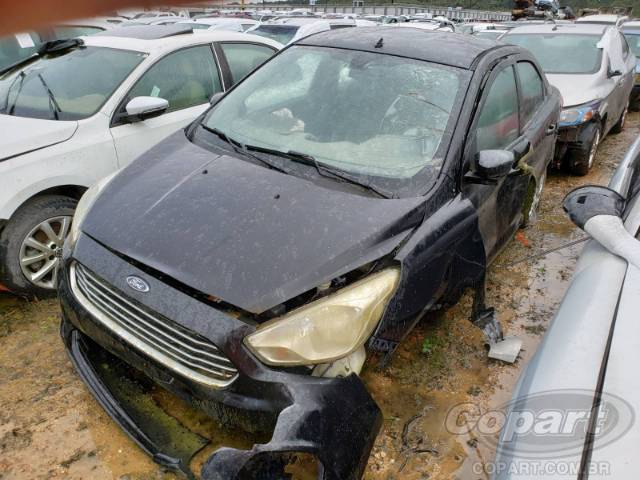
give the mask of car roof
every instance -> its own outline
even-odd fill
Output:
[[[324,19],[317,17],[294,16],[296,17],[282,17],[266,22],[266,24],[271,25],[284,25],[282,24],[297,26],[301,26],[320,21],[329,21],[329,19]]]
[[[590,15],[578,18],[576,21],[577,23],[602,22],[610,22],[613,26],[619,19],[623,18],[623,16],[612,14],[597,14],[595,15]]]
[[[622,25],[622,29],[623,31],[632,30],[640,30],[640,21],[628,21],[630,22],[626,22]]]
[[[357,50],[401,56],[467,69],[472,69],[476,60],[488,51],[498,49],[515,50],[515,47],[506,45],[493,40],[476,38],[468,35],[455,34],[450,32],[429,31],[415,28],[392,28],[385,26],[351,29],[341,29],[322,32],[302,39],[296,44]],[[383,40],[380,48],[380,40]]]
[[[212,17],[208,18],[185,20],[178,23],[185,23],[189,24],[194,23],[199,24],[216,25],[228,23],[229,24],[248,24],[246,23],[256,24],[261,23],[257,21],[249,18],[239,17]]]
[[[543,24],[524,25],[511,29],[507,35],[528,33],[529,34],[568,34],[597,35],[602,36],[606,29],[614,27],[612,25],[596,24],[575,24],[577,23],[567,24],[564,23],[560,24],[547,23]]]
[[[84,27],[93,27],[105,29],[110,29],[120,24],[108,21],[107,17],[101,17],[99,18],[86,18],[63,21],[57,24],[57,25],[69,27],[77,26]]]
[[[119,27],[95,35],[81,37],[86,45],[131,50],[147,53],[152,53],[169,51],[196,44],[225,41],[240,41],[267,44],[277,48],[282,48],[281,44],[270,39],[245,33],[222,30],[201,30],[196,33],[187,25],[179,25],[180,29],[176,24],[168,26],[141,26]],[[144,34],[141,30],[153,31],[153,34]],[[158,30],[165,30],[164,35]],[[173,31],[178,33],[168,34]]]

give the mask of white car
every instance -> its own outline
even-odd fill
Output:
[[[222,30],[243,32],[260,24],[260,22],[252,19],[239,17],[211,17],[209,18],[202,18],[194,20],[186,20],[178,22],[180,24],[185,24],[190,26],[195,30]]]
[[[70,21],[66,21],[52,27],[53,33],[55,38],[72,38],[80,36],[86,36],[96,34],[106,30],[109,30],[117,26],[122,23],[124,19],[116,17],[95,17],[97,18],[79,19]]]
[[[444,21],[428,19],[423,20],[413,21],[398,23],[394,23],[386,24],[392,27],[410,28],[414,28],[423,30],[434,31],[438,31],[455,32],[455,26],[452,22],[448,21]]]
[[[578,18],[575,23],[587,24],[591,24],[610,25],[620,28],[625,22],[629,21],[629,17],[612,14],[598,14],[596,15],[590,15]]]
[[[169,25],[180,22],[186,20],[182,17],[173,15],[171,16],[149,16],[141,17],[125,21],[120,25],[125,26],[155,25]]]
[[[271,56],[282,47],[279,43],[262,37],[227,31],[204,31],[194,35],[188,26],[119,27],[95,36],[82,37],[76,46],[34,59],[0,76],[0,179],[0,282],[14,292],[42,295],[55,290],[58,256],[70,225],[76,203],[85,190],[98,180],[123,167],[149,148],[189,123],[208,108],[211,96],[225,90]]]
[[[247,30],[247,32],[275,40],[285,45],[291,44],[300,39],[319,32],[341,28],[369,26],[376,26],[376,23],[365,20],[339,19],[323,19],[299,15],[295,17],[290,17],[280,18],[266,22]]]

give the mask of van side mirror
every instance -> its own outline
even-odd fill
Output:
[[[488,184],[495,183],[496,180],[509,174],[512,169],[515,162],[515,157],[513,152],[504,150],[483,150],[475,154],[471,162],[469,174],[466,176],[479,183],[484,183]]]
[[[575,189],[567,194],[563,201],[563,208],[575,225],[583,229],[588,220],[599,215],[605,215],[621,217],[624,211],[626,201],[619,193],[607,187],[594,185],[588,185]]]
[[[159,116],[167,110],[169,106],[169,102],[165,99],[157,97],[145,96],[138,96],[130,100],[127,104],[125,108],[128,120],[133,122],[138,121],[143,121],[147,119]]]
[[[612,78],[620,76],[622,76],[622,72],[619,70],[612,70],[614,71],[609,70],[607,74],[608,78]]]
[[[224,92],[217,92],[210,97],[209,102],[211,106],[212,106],[218,103],[223,96],[224,94]]]

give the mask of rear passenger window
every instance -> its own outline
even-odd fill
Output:
[[[518,101],[515,78],[513,67],[507,67],[496,76],[478,118],[476,134],[476,151],[492,149],[504,149],[517,139],[519,132]]]
[[[222,43],[221,46],[230,69],[234,83],[238,82],[250,72],[263,63],[274,54],[274,50],[264,46],[246,43]]]
[[[518,62],[516,66],[521,88],[521,121],[524,126],[531,120],[538,108],[544,102],[544,88],[542,79],[533,65],[529,62]]]

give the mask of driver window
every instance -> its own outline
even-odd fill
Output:
[[[501,71],[495,78],[480,112],[476,128],[476,145],[475,152],[491,149],[505,149],[516,140],[519,134],[518,101],[515,77],[513,67],[509,66]]]
[[[128,95],[129,99],[139,96],[149,96],[163,98],[169,102],[168,112],[186,108],[207,103],[212,95],[222,91],[220,79],[210,46],[205,45],[189,48],[170,54],[159,61],[146,72],[131,90]]]

